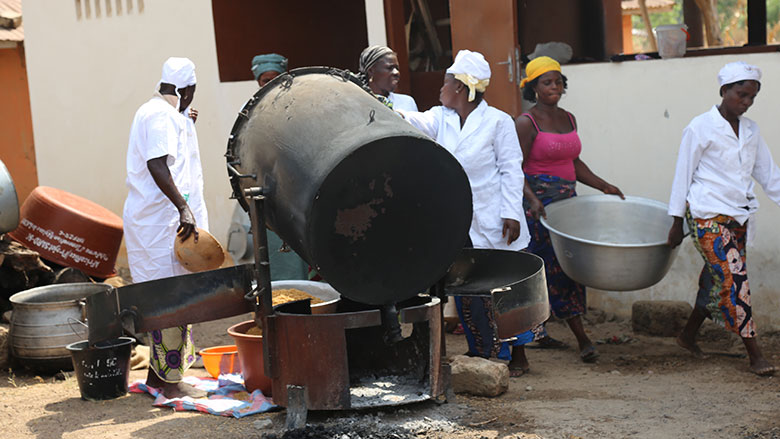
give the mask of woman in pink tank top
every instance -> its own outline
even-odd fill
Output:
[[[609,194],[624,196],[619,189],[594,174],[579,157],[582,148],[574,116],[558,106],[567,84],[558,62],[548,57],[537,57],[526,66],[527,77],[522,83],[524,99],[537,104],[516,119],[516,129],[524,156],[523,167],[525,175],[524,206],[531,239],[527,250],[544,259],[549,298],[552,311],[557,318],[564,319],[576,337],[582,362],[593,362],[599,356],[584,329],[581,316],[586,310],[586,300],[585,287],[564,274],[553,249],[548,232],[539,221],[539,216],[545,216],[544,206],[552,202],[576,196],[575,186],[578,181]],[[538,341],[541,347],[563,347],[562,343],[547,336]]]

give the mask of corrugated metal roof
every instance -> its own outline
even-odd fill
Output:
[[[646,5],[649,12],[660,12],[670,10],[675,6],[675,0],[646,0]],[[623,0],[621,3],[621,7],[623,15],[636,15],[640,14],[639,0]]]
[[[0,27],[0,41],[5,41],[20,42],[24,41],[24,37],[23,24],[14,29],[9,29]],[[0,11],[8,11],[22,14],[22,0],[0,0]]]

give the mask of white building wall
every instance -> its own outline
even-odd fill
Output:
[[[780,58],[775,54],[735,55],[563,66],[563,71],[568,79],[568,91],[560,105],[576,115],[583,144],[583,160],[599,175],[621,188],[624,193],[668,202],[682,130],[697,115],[707,111],[720,102],[717,72],[727,62],[741,60],[762,67],[764,80],[758,97],[746,116],[757,121],[775,159],[780,159],[780,126],[777,122],[775,107],[780,95],[780,83],[772,78],[780,78]],[[780,330],[780,271],[776,268],[780,257],[780,235],[775,228],[780,222],[780,208],[766,197],[759,186],[757,192],[761,206],[757,215],[758,235],[754,246],[748,248],[748,266],[754,313],[759,330]],[[628,317],[633,302],[639,300],[683,300],[693,303],[696,293],[698,276],[703,264],[690,239],[686,239],[673,267],[663,281],[648,289],[635,292],[602,292],[590,289],[588,297],[590,304]],[[579,194],[596,193],[580,184]]]
[[[54,186],[92,200],[121,215],[127,191],[124,183],[128,135],[133,116],[138,107],[150,98],[160,77],[162,64],[168,56],[187,56],[195,62],[198,81],[193,107],[200,111],[197,123],[205,181],[205,193],[211,231],[224,244],[235,201],[229,199],[230,189],[224,158],[228,136],[241,105],[258,89],[255,81],[219,83],[211,0],[130,1],[134,7],[130,12],[125,8],[119,16],[114,8],[110,17],[103,8],[97,18],[93,0],[37,0],[25,2],[26,53],[39,179],[41,185]],[[91,16],[78,18],[75,4],[91,3]]]
[[[376,45],[387,45],[384,9],[384,0],[365,0],[365,5],[367,24],[368,44],[369,46]]]
[[[125,158],[130,124],[136,108],[149,98],[159,77],[162,63],[168,56],[187,56],[197,65],[198,85],[194,105],[200,112],[197,127],[200,141],[211,230],[224,244],[233,208],[223,154],[237,111],[257,87],[253,81],[219,83],[210,0],[143,1],[144,9],[107,16],[104,8],[100,17],[77,17],[74,0],[38,0],[25,3],[26,54],[40,184],[58,187],[94,201],[121,215],[125,195]],[[780,60],[775,53],[564,66],[570,88],[561,105],[577,116],[583,141],[583,157],[593,170],[629,194],[667,201],[682,129],[691,119],[720,101],[715,74],[724,63],[740,59],[760,66],[764,71],[764,85],[748,116],[758,121],[774,155],[780,158],[780,125],[773,119],[773,105],[780,97],[780,85],[771,79],[780,77]],[[760,328],[780,330],[780,272],[774,268],[780,257],[780,236],[772,227],[780,222],[780,210],[758,190],[762,207],[757,217],[760,235],[748,258],[755,316]],[[701,261],[689,241],[685,242],[674,267],[661,283],[644,291],[613,293],[589,291],[590,304],[627,316],[633,301],[647,299],[671,299],[693,301]],[[378,0],[366,0],[370,44],[382,44],[374,11],[381,10]],[[580,193],[593,192],[581,187]]]

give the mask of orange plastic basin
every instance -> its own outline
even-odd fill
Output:
[[[226,345],[224,346],[219,346],[202,349],[199,353],[203,360],[204,367],[213,378],[218,378],[220,374],[239,373],[241,372],[240,362],[238,358],[238,351],[236,345]]]
[[[101,278],[111,277],[115,272],[115,263],[123,234],[123,224],[121,218],[109,210],[91,201],[56,188],[40,186],[32,191],[23,204],[20,210],[20,225],[8,235],[30,249],[38,252],[40,256],[57,264],[76,268],[89,275]]]
[[[249,393],[259,388],[265,396],[271,396],[272,380],[264,374],[263,341],[263,336],[247,334],[248,330],[256,325],[252,319],[232,326],[228,330],[229,335],[232,336],[238,349],[244,381],[244,384]]]

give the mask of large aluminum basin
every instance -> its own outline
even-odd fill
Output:
[[[613,195],[590,195],[576,197],[552,203],[546,207],[547,218],[540,221],[548,228],[553,246],[563,271],[571,278],[587,286],[610,291],[632,291],[649,287],[660,281],[670,268],[679,248],[672,249],[666,242],[673,218],[667,214],[667,204],[646,198],[627,196],[625,200]]]

